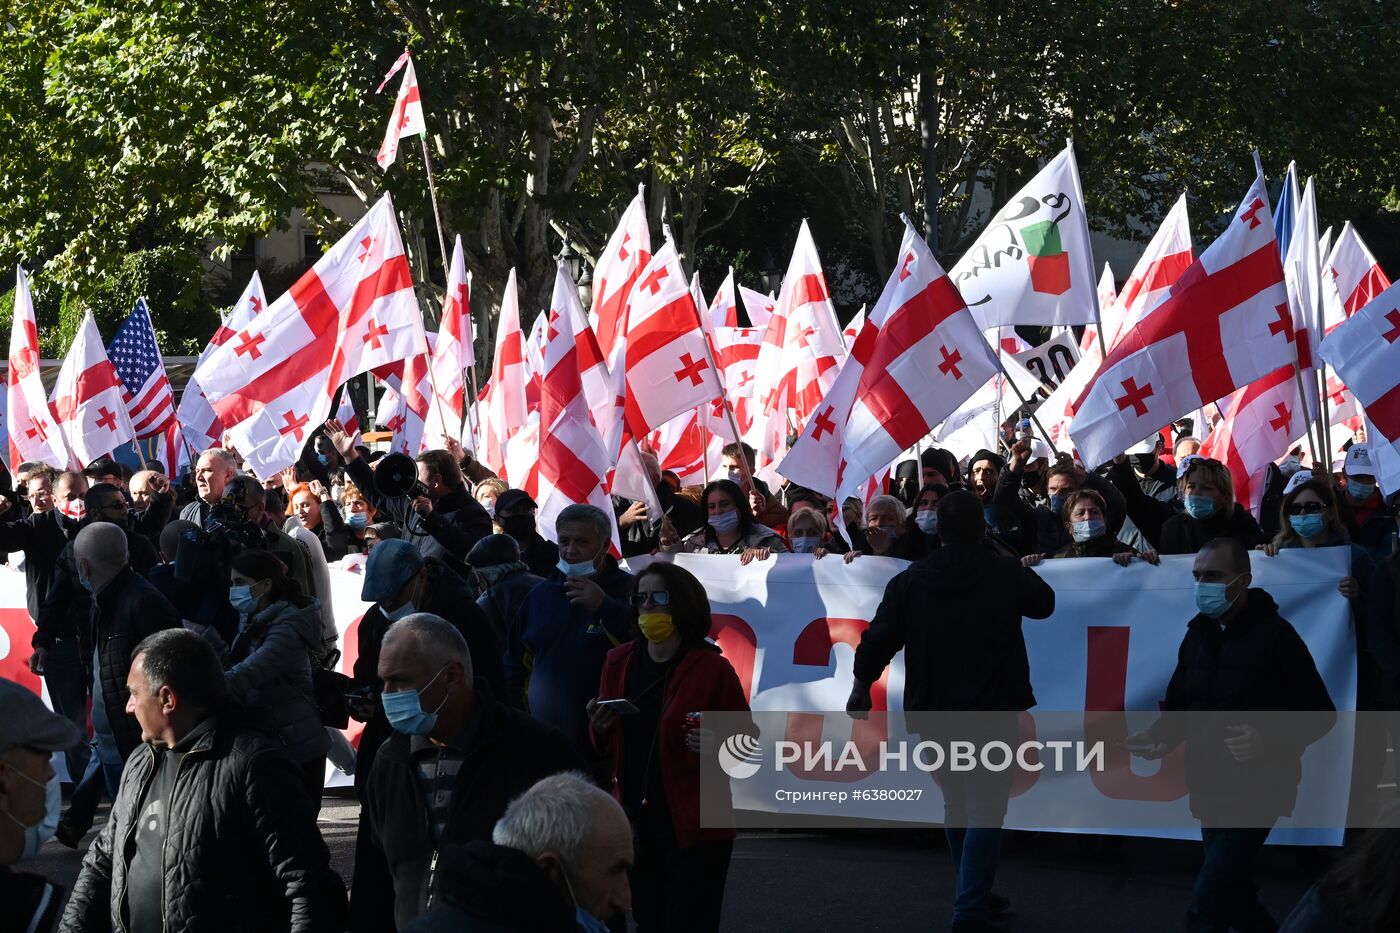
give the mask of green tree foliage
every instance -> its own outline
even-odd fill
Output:
[[[1394,100],[1400,63],[1385,44],[1400,26],[1396,5],[1369,0],[1237,0],[1233,2],[1069,0],[789,2],[506,0],[449,4],[440,0],[239,0],[13,0],[0,23],[0,228],[0,261],[37,267],[73,301],[108,302],[94,280],[129,281],[125,255],[164,247],[193,254],[275,228],[300,207],[329,241],[355,219],[330,214],[317,193],[348,189],[367,204],[389,189],[410,228],[432,222],[417,141],[407,140],[387,174],[373,163],[398,81],[376,96],[379,78],[406,43],[413,46],[446,228],[462,235],[479,305],[493,306],[509,267],[518,267],[526,316],[546,302],[562,234],[593,258],[638,184],[646,183],[652,223],[666,223],[712,289],[731,263],[746,273],[785,261],[799,220],[809,216],[827,264],[846,270],[850,311],[889,271],[901,213],[936,217],[938,253],[950,262],[978,231],[990,210],[1071,135],[1076,141],[1091,216],[1102,229],[1141,238],[1182,190],[1189,192],[1200,240],[1244,187],[1255,146],[1275,173],[1291,158],[1316,178],[1325,222],[1366,217],[1397,198],[1393,180],[1400,143]],[[205,337],[213,322],[184,289],[156,317],[175,341]]]

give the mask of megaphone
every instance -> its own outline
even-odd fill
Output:
[[[414,498],[428,496],[428,489],[417,479],[417,465],[413,459],[403,453],[391,453],[381,458],[374,470],[375,483],[380,494],[387,498],[403,497]]]

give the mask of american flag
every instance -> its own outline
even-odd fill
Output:
[[[175,422],[174,397],[163,365],[145,298],[140,298],[107,349],[108,356],[122,381],[124,400],[138,440],[161,434]]]

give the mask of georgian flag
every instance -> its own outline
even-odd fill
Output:
[[[16,266],[16,286],[8,361],[5,425],[8,433],[8,446],[11,470],[26,461],[43,462],[57,469],[66,469],[71,459],[63,434],[57,426],[45,395],[39,369],[40,353],[36,322],[28,277],[22,268]]]
[[[295,462],[313,427],[327,419],[336,389],[351,377],[424,352],[427,342],[392,202],[387,194],[286,293],[211,354],[201,385],[236,447],[256,473],[263,478]]]
[[[778,472],[795,482],[844,501],[881,473],[999,371],[995,356],[957,290],[906,218],[900,258],[832,388],[778,468]]]
[[[1211,433],[1200,450],[1201,455],[1218,460],[1231,471],[1236,500],[1248,506],[1258,518],[1263,496],[1268,466],[1286,455],[1298,439],[1307,433],[1308,425],[1300,400],[1293,366],[1284,366],[1232,394],[1221,406],[1222,420]]]
[[[1400,489],[1400,284],[1392,285],[1330,333],[1321,343],[1320,353],[1364,409],[1367,426],[1367,443],[1382,489],[1387,495]]]
[[[516,274],[513,267],[508,274],[499,315],[490,387],[485,399],[485,413],[481,421],[481,439],[478,452],[483,462],[503,479],[508,478],[506,449],[512,438],[525,426],[529,409],[527,404],[526,385],[525,342],[521,331]]]
[[[376,162],[385,170],[396,161],[400,138],[422,134],[426,134],[426,127],[415,70],[410,55],[406,50],[401,58],[404,74],[381,148],[376,156]]]
[[[643,186],[639,186],[637,194],[629,205],[599,258],[593,273],[592,305],[588,320],[605,358],[612,362],[616,347],[624,335],[627,304],[634,284],[651,258],[651,242],[645,207]]]
[[[1186,413],[1194,411],[1296,360],[1293,323],[1263,177],[1259,173],[1226,230],[1176,282],[1168,299],[1120,340],[1077,401],[1070,433],[1087,467],[1097,467]]]
[[[733,269],[731,266],[727,276],[721,285],[709,307],[708,313],[710,323],[712,328],[728,327],[738,327],[738,313]]]
[[[62,364],[50,403],[52,414],[67,443],[70,453],[69,469],[80,469],[93,460],[134,439],[135,433],[127,412],[121,379],[106,354],[91,311],[85,315],[81,326]]]
[[[739,286],[738,291],[744,305],[751,326],[761,330],[766,328],[774,312],[777,300],[743,286]]]
[[[221,444],[225,429],[206,397],[201,385],[201,377],[208,373],[207,364],[216,349],[241,330],[267,305],[259,273],[255,270],[242,294],[198,358],[193,374],[183,390],[177,410],[177,418],[189,446],[200,452]]]

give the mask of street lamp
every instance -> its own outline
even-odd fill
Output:
[[[573,248],[567,239],[565,239],[562,250],[558,257],[560,261],[564,263],[567,269],[571,280],[578,283],[581,263],[581,257]]]
[[[764,268],[759,274],[761,286],[766,293],[775,294],[782,284],[782,272],[776,266],[770,254]]]
[[[584,264],[578,277],[577,284],[581,303],[585,309],[591,307],[592,289],[592,283],[593,279],[591,271],[586,264]]]

